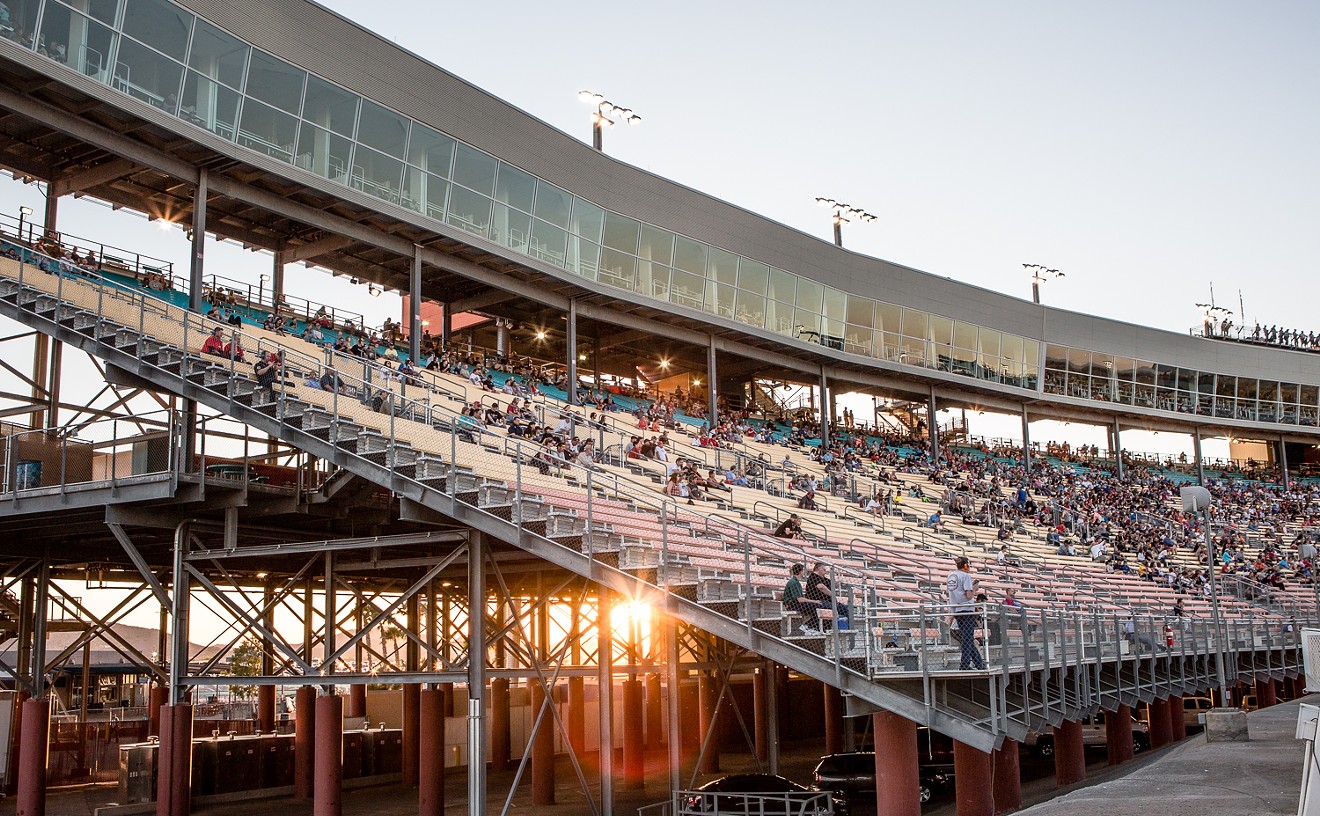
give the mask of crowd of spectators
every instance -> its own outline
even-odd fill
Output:
[[[1313,331],[1304,331],[1276,326],[1262,326],[1257,322],[1250,335],[1251,342],[1310,351],[1320,351],[1320,335]]]

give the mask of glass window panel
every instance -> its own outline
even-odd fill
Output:
[[[573,199],[572,195],[558,187],[542,180],[538,180],[535,204],[535,215],[551,224],[564,229],[568,228]]]
[[[434,174],[449,178],[456,142],[450,137],[423,125],[413,122],[408,151],[408,163]]]
[[[603,247],[601,255],[599,281],[630,290],[634,288],[636,276],[636,257],[609,247]]]
[[[127,0],[121,31],[173,59],[182,62],[186,53],[193,20],[193,15],[178,7],[162,0]]]
[[[766,328],[781,334],[792,334],[794,327],[792,320],[793,316],[793,307],[767,298],[766,309]]]
[[[370,149],[359,143],[354,154],[350,186],[391,203],[398,203],[403,169],[403,161]]]
[[[825,292],[823,313],[827,319],[843,323],[846,319],[846,307],[847,294],[839,290],[826,287]]]
[[[977,331],[978,327],[972,324],[960,322],[955,322],[954,329],[954,345],[961,349],[973,351],[977,348]]]
[[[737,280],[738,256],[721,248],[710,247],[708,251],[708,263],[707,278],[729,286],[734,286]]]
[[[441,177],[412,167],[405,167],[403,205],[437,220],[444,220],[449,188],[449,182]]]
[[[705,311],[726,318],[733,318],[736,295],[736,288],[731,285],[712,280],[707,284],[706,291]]]
[[[892,333],[899,333],[901,326],[901,307],[893,304],[877,302],[875,328]]]
[[[797,290],[796,305],[799,310],[805,310],[819,314],[822,310],[824,289],[823,285],[806,279],[799,278]]]
[[[1235,377],[1224,375],[1218,375],[1216,379],[1216,394],[1221,397],[1234,397],[1236,394],[1237,381]]]
[[[739,288],[751,292],[761,295],[765,295],[767,291],[769,274],[769,268],[767,264],[745,258],[739,260],[738,284]]]
[[[674,265],[678,269],[700,276],[705,277],[707,265],[706,245],[681,235],[676,235]]]
[[[1178,371],[1177,386],[1179,390],[1186,391],[1191,391],[1195,389],[1196,375],[1197,372],[1186,368],[1180,368]]]
[[[1135,372],[1135,379],[1137,383],[1153,385],[1155,381],[1156,371],[1155,364],[1147,361],[1139,360],[1134,360]]]
[[[915,309],[904,308],[903,313],[902,334],[907,337],[925,340],[929,329],[928,323],[929,319],[928,313]]]
[[[640,270],[636,291],[659,299],[668,300],[670,296],[670,283],[672,271],[668,268],[659,265],[651,264],[644,278]]]
[[[185,120],[204,128],[228,140],[234,140],[240,96],[238,92],[189,70],[180,104],[179,116]]]
[[[144,46],[126,38],[121,38],[114,72],[113,87],[151,105],[174,114],[177,110],[183,69],[181,65]]]
[[[1257,380],[1254,378],[1238,377],[1237,380],[1237,397],[1244,399],[1256,399],[1258,391]]]
[[[571,231],[580,236],[594,242],[600,240],[604,218],[604,210],[592,203],[575,196],[573,205]]]
[[[47,55],[102,83],[107,83],[110,77],[109,62],[111,48],[116,35],[108,28],[80,14],[51,2],[44,11],[40,41],[45,45]]]
[[[1134,366],[1132,358],[1115,357],[1115,378],[1125,381],[1132,381],[1134,376],[1133,370]]]
[[[298,119],[268,106],[249,99],[243,102],[237,143],[292,164],[294,157],[294,144],[298,127]]]
[[[1023,338],[1019,336],[1005,333],[1002,336],[1001,354],[1006,360],[1020,362],[1023,360],[1022,354],[1023,346]]]
[[[305,123],[300,128],[296,161],[296,165],[319,175],[345,184],[349,183],[348,169],[352,164],[352,155],[353,143],[348,138]]]
[[[1069,349],[1067,356],[1068,358],[1068,371],[1071,373],[1078,373],[1089,374],[1091,359],[1091,352],[1084,349]]]
[[[250,48],[247,44],[203,20],[197,19],[189,54],[189,66],[201,74],[236,89],[242,89]]]
[[[929,316],[929,336],[934,342],[946,345],[952,344],[953,320],[950,318],[933,314]]]
[[[495,158],[459,141],[456,145],[456,150],[453,174],[453,181],[489,197],[493,192],[498,162]]]
[[[898,361],[901,355],[901,336],[898,332],[877,331],[874,336],[876,356],[893,361]]]
[[[34,39],[33,34],[36,30],[37,18],[40,4],[39,0],[5,0],[5,6],[9,12],[8,19],[5,23],[6,29],[3,33],[4,37],[19,43],[25,48],[31,49],[34,45]]]
[[[1280,387],[1280,400],[1286,404],[1296,404],[1298,395],[1298,389],[1296,384],[1290,383],[1282,383]]]
[[[1199,394],[1213,394],[1215,390],[1215,374],[1207,372],[1201,372],[1198,376],[1198,385],[1197,389]]]
[[[677,269],[672,272],[670,291],[670,302],[696,309],[702,309],[705,301],[705,278]]]
[[[364,99],[362,103],[356,139],[359,144],[367,145],[373,149],[399,159],[405,158],[410,120],[371,101]]]
[[[496,202],[494,207],[491,237],[500,244],[525,254],[528,250],[531,227],[531,216]]]
[[[671,232],[643,223],[640,230],[640,243],[638,254],[643,260],[653,261],[659,264],[667,266],[671,265],[673,261],[673,252],[674,236]]]
[[[1320,397],[1320,387],[1313,385],[1306,385],[1304,384],[1299,387],[1299,403],[1303,406],[1312,407],[1317,405],[1317,398]]]
[[[357,95],[309,74],[303,108],[303,118],[321,128],[352,138],[354,133],[360,99]]]
[[[116,16],[119,5],[119,0],[72,0],[69,4],[79,11],[103,23],[112,26],[116,23]],[[48,5],[45,13],[50,13],[50,6]],[[11,8],[14,3],[10,3]]]
[[[847,322],[852,325],[860,327],[869,328],[873,326],[874,318],[875,302],[871,299],[855,295],[847,295]]]
[[[637,254],[640,225],[637,220],[608,211],[605,218],[602,243],[606,246],[619,251],[630,254]]]
[[[928,349],[929,344],[923,339],[904,336],[901,340],[899,355],[900,362],[910,365],[925,367],[934,367],[937,361],[930,359],[928,351],[933,353],[933,349]],[[973,374],[970,369],[961,373]],[[905,309],[905,321],[907,311]]]
[[[529,174],[511,165],[501,162],[497,179],[495,199],[500,202],[526,213],[532,212],[537,180]]]
[[[1037,368],[1040,354],[1040,342],[1036,340],[1028,338],[1023,338],[1023,357],[1028,369],[1033,371]]]
[[[769,298],[787,304],[795,303],[795,296],[796,280],[794,276],[783,270],[771,267],[769,290],[767,294]]]
[[[292,65],[259,50],[254,50],[251,55],[245,93],[249,97],[257,99],[279,109],[295,115],[299,115],[306,73]]]
[[[817,341],[819,335],[821,323],[821,315],[817,309],[807,309],[797,308],[794,313],[795,324],[794,328],[795,336],[805,340]]]
[[[1279,398],[1279,392],[1278,383],[1273,381],[1261,380],[1259,384],[1259,388],[1258,397],[1261,402],[1276,402]]]
[[[581,238],[569,238],[570,253],[568,269],[572,272],[595,281],[598,273],[601,249],[599,245]]]
[[[1156,383],[1159,388],[1175,388],[1177,380],[1177,367],[1165,364],[1156,364]]]
[[[736,295],[735,319],[740,322],[759,327],[763,327],[765,323],[766,300],[764,296],[739,289]]]
[[[1047,345],[1046,359],[1045,363],[1047,368],[1053,370],[1066,370],[1067,364],[1067,348],[1052,344]]]
[[[979,334],[979,349],[981,354],[986,357],[998,357],[1000,353],[1000,332],[986,328],[981,328]]]
[[[490,224],[491,200],[487,197],[458,186],[451,186],[449,204],[446,213],[446,221],[451,224],[474,234],[486,235]]]
[[[534,218],[532,225],[531,240],[529,250],[531,255],[561,268],[565,266],[565,252],[567,236],[567,232],[558,227]]]

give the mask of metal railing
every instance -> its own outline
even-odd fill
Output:
[[[20,431],[4,438],[4,470],[0,482],[0,493],[16,497],[21,494],[54,490],[61,492],[81,486],[116,485],[149,477],[178,473],[177,453],[181,427],[176,412],[165,409],[133,416],[96,419],[66,427]]]

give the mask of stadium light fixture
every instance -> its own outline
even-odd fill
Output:
[[[637,125],[642,119],[631,109],[615,104],[608,100],[601,94],[588,90],[579,91],[579,99],[585,103],[594,107],[592,115],[593,131],[593,148],[603,152],[603,129],[607,128],[613,128],[619,121],[629,125]]]
[[[860,208],[825,197],[817,197],[815,200],[818,205],[830,209],[832,213],[835,246],[842,247],[842,224],[855,220],[865,223],[877,221],[878,217]]]
[[[1029,263],[1025,263],[1021,265],[1030,274],[1032,282],[1033,302],[1039,305],[1040,301],[1039,285],[1043,281],[1066,277],[1066,274],[1056,269],[1046,267],[1042,265]]]

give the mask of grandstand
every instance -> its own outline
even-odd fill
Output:
[[[719,721],[739,720],[757,766],[777,771],[789,676],[817,685],[827,753],[850,747],[870,723],[886,812],[918,813],[916,732],[923,725],[955,740],[955,780],[971,814],[1012,810],[1018,742],[1053,726],[1060,783],[1084,773],[1078,720],[1108,710],[1114,762],[1131,756],[1130,709],[1146,705],[1153,735],[1176,732],[1184,697],[1253,686],[1262,703],[1297,691],[1300,625],[1317,620],[1313,533],[1320,488],[1294,453],[1316,443],[1320,359],[1296,350],[1230,345],[1043,307],[841,250],[603,156],[309,2],[130,3],[106,26],[73,25],[65,5],[22,3],[0,45],[0,164],[52,191],[40,226],[0,222],[0,313],[36,332],[32,398],[11,412],[30,421],[7,427],[0,514],[8,581],[1,607],[19,666],[10,672],[23,701],[17,768],[36,769],[50,728],[50,665],[45,643],[52,597],[81,620],[78,646],[105,635],[130,602],[101,613],[68,596],[60,580],[124,587],[161,607],[161,643],[154,658],[124,646],[151,679],[148,733],[158,735],[156,804],[160,816],[182,816],[199,793],[192,689],[232,680],[233,663],[190,653],[190,618],[202,608],[225,619],[229,650],[253,639],[258,733],[274,730],[277,688],[297,688],[288,786],[325,816],[340,813],[351,729],[385,707],[367,686],[397,685],[401,782],[418,787],[420,812],[443,813],[445,766],[465,767],[467,813],[487,812],[487,769],[527,768],[537,807],[555,805],[555,755],[567,755],[594,813],[613,812],[616,785],[641,784],[644,752],[665,747],[671,794],[719,765]],[[188,271],[58,229],[59,198],[77,194],[192,223],[193,259]],[[407,297],[401,323],[374,331],[352,306],[285,289],[284,266],[301,260]],[[206,272],[205,234],[273,251],[270,291]],[[1030,420],[1064,417],[1112,429],[1109,458],[1032,447]],[[1199,439],[1219,433],[1269,441],[1273,461],[1251,479],[1203,467]],[[939,406],[996,410],[1022,416],[1023,440],[993,447],[938,419]],[[62,350],[92,356],[116,402],[72,407],[60,399]],[[1122,453],[1123,426],[1194,434],[1198,455],[1182,466]],[[886,397],[885,429],[836,421],[830,396],[849,390]],[[793,564],[816,570],[842,606],[805,607],[783,596]],[[962,557],[985,595],[971,611],[949,604],[948,574]],[[770,382],[818,388],[822,412],[776,403]],[[1203,482],[1216,501],[1205,517],[1183,511],[1177,488]],[[389,76],[433,88],[446,106],[387,91]],[[31,31],[48,28],[83,42],[56,58]],[[22,775],[19,809],[45,801],[44,776]],[[848,288],[882,274],[897,304]],[[972,615],[981,665],[969,665],[963,617]],[[745,719],[731,687],[750,676],[754,695]],[[320,56],[348,45],[364,59],[347,66]],[[439,305],[441,332],[428,336],[421,310]],[[122,54],[114,68],[89,60],[92,52]],[[373,645],[372,634],[389,630],[398,646]],[[527,722],[510,725],[516,695]],[[677,392],[664,379],[693,374]]]

